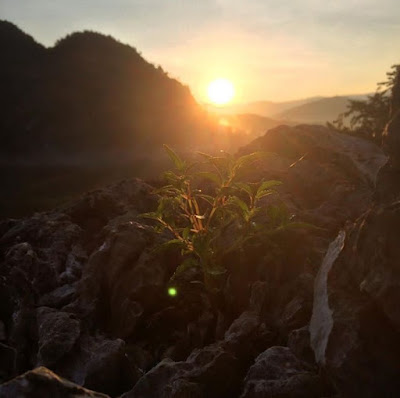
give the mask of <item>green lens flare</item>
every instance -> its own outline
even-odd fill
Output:
[[[177,295],[177,291],[176,288],[172,287],[171,286],[168,290],[168,294],[171,296],[175,296]]]

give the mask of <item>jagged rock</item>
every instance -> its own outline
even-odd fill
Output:
[[[216,343],[201,349],[196,350],[183,362],[175,362],[167,358],[163,360],[141,378],[130,392],[125,394],[120,398],[175,398],[189,396],[207,398],[226,398],[231,397],[237,386],[240,373],[240,365],[238,359],[231,353],[225,349],[221,343]]]
[[[268,349],[259,355],[249,370],[244,381],[244,389],[241,398],[320,398],[327,390],[326,386],[316,372],[316,369],[295,357],[289,348],[276,346]]]
[[[85,311],[93,314],[101,322],[106,322],[108,327],[116,336],[123,337],[131,335],[134,331],[138,321],[145,310],[153,312],[161,307],[167,297],[166,290],[161,288],[165,285],[171,272],[166,257],[154,252],[154,248],[162,241],[151,228],[133,221],[128,221],[109,228],[105,239],[101,246],[92,254],[85,269],[79,286],[80,302]]]
[[[38,364],[45,364],[71,380],[115,394],[119,394],[130,389],[141,374],[134,363],[127,359],[124,341],[105,337],[92,331],[88,334],[87,327],[93,324],[93,319],[83,317],[86,313],[79,310],[79,293],[76,282],[81,279],[82,270],[86,264],[91,250],[102,244],[100,240],[113,228],[118,228],[140,212],[148,210],[152,203],[151,187],[137,180],[123,181],[106,190],[87,194],[84,199],[53,212],[36,214],[31,218],[0,223],[3,233],[0,237],[0,318],[7,333],[1,336],[8,353],[14,353],[14,366],[9,366],[6,377],[11,377]],[[138,272],[132,277],[139,285],[145,274],[149,282],[155,274],[142,264],[142,276]],[[85,212],[95,218],[100,217],[102,222],[85,224]],[[106,223],[111,223],[102,238],[101,229]],[[122,311],[118,322],[124,322],[127,314]],[[133,314],[134,306],[124,306],[128,313]],[[92,228],[94,224],[100,229],[94,232]],[[106,200],[110,208],[101,205]],[[140,230],[135,237],[142,239]],[[116,267],[112,273],[122,271]],[[138,255],[142,247],[136,247]],[[123,281],[123,273],[118,276]],[[73,222],[81,223],[81,227]]]
[[[142,374],[129,360],[126,353],[126,346],[124,341],[120,339],[110,339],[101,335],[90,336],[84,335],[79,340],[76,349],[72,352],[61,362],[57,364],[56,371],[72,381],[78,384],[97,391],[101,391],[114,396],[118,395],[128,390],[132,387]]]
[[[277,334],[269,330],[267,324],[264,319],[265,301],[268,294],[267,283],[258,281],[252,285],[248,309],[233,321],[225,333],[223,339],[225,346],[239,358],[244,367],[247,367],[256,356],[268,347],[274,344]]]
[[[60,308],[67,304],[72,302],[76,295],[76,288],[75,284],[72,285],[67,284],[60,286],[51,292],[41,297],[38,302],[39,305],[54,308]]]
[[[311,317],[313,301],[313,287],[314,277],[310,272],[305,272],[291,278],[286,275],[286,280],[281,281],[280,286],[276,283],[273,290],[270,294],[269,305],[265,313],[266,318],[274,327],[279,332],[280,338],[279,344],[286,344],[288,336],[292,330],[298,329],[309,323]]]
[[[272,345],[276,338],[275,334],[268,329],[265,323],[262,322],[258,314],[252,311],[245,311],[233,322],[225,334],[224,341],[224,345],[239,358],[243,367],[247,367],[256,355],[267,347]]]
[[[9,228],[0,238],[0,316],[7,328],[7,344],[17,351],[15,372],[21,372],[33,367],[36,363],[37,345],[36,307],[42,297],[57,289],[60,285],[60,275],[65,269],[66,259],[71,258],[83,232],[78,226],[71,223],[65,215],[59,212],[44,214],[37,214],[30,218],[11,223]]]
[[[156,199],[150,186],[137,180],[126,181],[87,194],[82,199],[53,212],[37,214],[27,219],[0,223],[0,294],[0,319],[4,324],[4,338],[1,342],[16,368],[3,376],[8,378],[43,363],[61,376],[86,387],[116,396],[130,390],[124,397],[207,398],[230,398],[243,392],[244,396],[311,397],[330,393],[316,373],[307,350],[308,336],[306,328],[311,314],[314,275],[331,233],[348,218],[359,216],[371,203],[376,174],[385,159],[380,150],[353,137],[342,136],[320,127],[280,127],[259,140],[256,150],[265,149],[277,152],[264,164],[251,170],[254,177],[282,179],[281,196],[296,217],[326,227],[328,231],[279,235],[281,252],[258,249],[250,253],[234,253],[226,257],[230,276],[220,297],[209,295],[201,283],[188,284],[188,280],[202,280],[198,272],[183,274],[177,284],[178,294],[174,298],[167,295],[168,281],[181,260],[180,253],[174,251],[160,252],[153,250],[170,237],[157,234],[137,214],[154,209]],[[389,297],[379,299],[377,294],[374,302],[387,307],[385,316],[391,319],[396,315]],[[287,342],[300,359],[296,358],[286,347],[267,351],[269,347]],[[379,288],[366,278],[363,288],[373,292]],[[332,373],[333,382],[341,387],[341,378]],[[347,303],[356,312],[358,301]],[[245,386],[242,380],[248,371]]]
[[[400,223],[400,202],[389,205],[376,206],[345,231],[341,231],[337,238],[330,246],[315,282],[315,290],[313,314],[310,326],[311,342],[317,362],[321,365],[332,379],[339,392],[345,396],[380,397],[396,397],[400,389],[400,347],[398,343],[400,336],[400,312],[397,304],[400,299],[400,270],[398,266],[400,259],[400,247],[398,243],[398,230]]]
[[[385,163],[387,159],[380,148],[373,144],[362,139],[339,133],[322,126],[299,125],[295,127],[281,126],[268,131],[264,136],[257,139],[247,146],[241,149],[241,154],[263,150],[273,154],[257,166],[257,170],[251,170],[251,175],[255,180],[272,178],[280,180],[284,183],[279,189],[282,198],[299,218],[327,228],[334,233],[349,219],[354,219],[364,212],[372,202],[373,190],[379,170]]]
[[[83,228],[89,236],[100,232],[103,227],[110,221],[129,212],[130,219],[155,207],[157,198],[152,192],[154,188],[139,179],[133,179],[131,180],[125,180],[107,187],[87,193],[74,202],[64,207],[64,212],[71,218],[72,222]]]
[[[38,338],[38,365],[42,365],[48,367],[54,365],[63,358],[66,354],[70,352],[77,341],[81,332],[80,327],[80,322],[71,314],[44,307],[37,308]]]
[[[298,358],[304,361],[311,363],[315,363],[314,353],[312,350],[310,342],[310,336],[309,327],[308,325],[298,329],[294,330],[289,334],[287,346]]]
[[[0,386],[0,396],[6,398],[41,398],[45,397],[64,398],[109,398],[107,395],[101,394],[84,388],[65,379],[61,378],[54,373],[44,367],[39,367],[24,374]]]
[[[195,349],[185,361],[175,362],[170,359],[166,358],[142,377],[131,391],[124,396],[124,398],[155,397],[194,397],[230,397],[238,394],[240,378],[257,354],[273,343],[275,336],[266,326],[260,318],[266,293],[266,284],[262,282],[256,282],[252,287],[252,292],[248,310],[242,313],[229,327],[222,340],[200,349]]]

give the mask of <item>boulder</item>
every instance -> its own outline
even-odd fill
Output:
[[[103,392],[113,396],[117,396],[130,389],[136,382],[142,374],[132,362],[128,359],[125,342],[120,339],[110,339],[103,335],[98,334],[96,335],[83,335],[79,340],[76,348],[55,367],[56,372],[76,383],[90,389]]]
[[[80,226],[86,232],[89,243],[93,240],[93,234],[97,234],[112,220],[128,213],[130,218],[151,210],[156,206],[157,196],[153,194],[153,187],[138,179],[132,179],[130,180],[124,180],[97,190],[92,191],[85,194],[75,201],[64,206],[61,211],[68,215],[73,223]]]
[[[120,337],[126,337],[133,333],[138,322],[145,310],[152,312],[161,308],[167,297],[167,291],[163,289],[171,273],[171,268],[168,267],[167,258],[160,253],[154,252],[155,247],[163,241],[149,226],[145,226],[134,221],[123,221],[104,230],[105,237],[98,249],[93,252],[84,270],[79,286],[80,305],[86,313],[86,317],[90,315],[96,322]]]
[[[400,223],[400,202],[387,205],[377,205],[369,211],[354,224],[340,233],[335,241],[331,243],[315,282],[313,314],[310,326],[311,345],[314,351],[316,360],[325,370],[341,394],[347,397],[359,396],[366,397],[396,397],[400,389],[400,347],[398,343],[400,336],[400,312],[397,304],[400,299],[400,247],[398,243],[398,230]]]
[[[241,149],[240,154],[247,154],[256,151],[265,151],[272,154],[249,172],[250,176],[253,180],[266,179],[276,179],[282,181],[283,185],[278,189],[282,198],[297,217],[302,220],[306,220],[325,228],[334,233],[349,219],[354,219],[364,212],[372,202],[373,194],[378,172],[387,160],[381,149],[374,144],[359,138],[339,133],[322,126],[300,125],[293,127],[283,125],[270,130],[263,136]]]
[[[232,353],[225,349],[223,344],[219,343],[215,343],[204,348],[193,351],[186,361],[175,362],[168,358],[161,361],[138,381],[132,390],[123,395],[121,398],[171,398],[186,397],[218,398],[231,397],[236,390],[240,379],[240,365],[238,360]]]
[[[240,398],[319,398],[329,391],[323,381],[317,373],[315,368],[295,357],[288,347],[273,346],[262,353],[255,360],[254,364],[250,368],[244,380],[244,387]]]
[[[298,329],[294,330],[289,334],[288,339],[287,345],[290,349],[296,356],[298,358],[306,362],[314,364],[315,362],[314,353],[311,347],[310,338],[309,326],[308,325]]]
[[[62,360],[65,355],[70,352],[78,340],[81,330],[79,321],[71,314],[46,307],[41,307],[37,309],[38,337],[38,365],[49,367],[56,364],[58,361]]]

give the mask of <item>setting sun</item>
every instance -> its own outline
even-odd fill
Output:
[[[231,101],[234,96],[235,92],[233,84],[229,80],[225,79],[216,79],[209,84],[208,89],[208,96],[211,102],[217,105],[223,105]]]

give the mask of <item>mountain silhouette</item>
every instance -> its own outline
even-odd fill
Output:
[[[205,141],[213,126],[192,96],[188,87],[173,79],[160,67],[156,67],[144,59],[137,50],[116,40],[112,37],[89,31],[71,34],[60,40],[52,48],[45,48],[10,22],[0,21],[0,45],[2,56],[0,81],[3,93],[0,114],[0,154],[10,157],[52,158],[88,156],[124,152],[142,151],[166,143],[180,147],[199,141]]]

